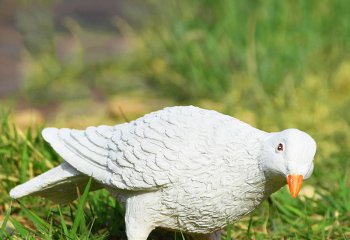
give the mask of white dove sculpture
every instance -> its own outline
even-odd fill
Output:
[[[146,115],[134,121],[114,126],[89,127],[85,130],[47,128],[42,131],[43,137],[64,160],[62,164],[11,190],[10,196],[15,199],[30,195],[44,196],[58,203],[70,202],[77,197],[77,188],[82,190],[92,175],[94,190],[104,187],[126,205],[125,223],[128,240],[146,240],[151,231],[157,227],[176,230],[191,234],[200,239],[220,239],[220,229],[238,220],[252,211],[265,199],[287,183],[293,197],[297,196],[303,180],[309,178],[313,170],[313,160],[316,150],[316,143],[308,134],[296,129],[289,129],[279,132],[270,133],[259,130],[232,117],[213,111],[190,106],[166,108]]]

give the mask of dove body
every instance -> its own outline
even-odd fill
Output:
[[[85,130],[47,128],[43,130],[43,137],[64,160],[61,165],[13,189],[10,193],[12,198],[19,198],[28,195],[36,195],[46,197],[56,202],[67,202],[77,198],[76,187],[83,189],[91,175],[93,179],[93,190],[105,187],[115,196],[126,204],[126,231],[129,240],[146,240],[150,232],[157,227],[161,227],[190,233],[201,238],[220,239],[219,230],[254,210],[264,199],[287,183],[294,198],[298,193],[303,179],[307,179],[313,171],[313,160],[316,150],[316,142],[307,134],[295,128],[276,133],[268,133],[257,129],[235,118],[210,110],[189,106],[167,108],[146,115],[134,121],[114,126],[89,127]]]

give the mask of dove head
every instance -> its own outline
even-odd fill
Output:
[[[301,187],[303,180],[309,178],[313,171],[313,161],[316,151],[316,143],[311,136],[306,133],[296,129],[288,129],[283,131],[274,133],[268,133],[268,136],[264,140],[261,156],[262,164],[266,176],[282,176],[287,182],[292,196],[295,197],[297,196]]]

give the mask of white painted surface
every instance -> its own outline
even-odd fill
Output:
[[[313,167],[312,161],[316,150],[316,145],[313,139],[305,133],[295,129],[290,129],[277,133],[266,133],[236,119],[213,111],[187,106],[189,107],[173,107],[148,114],[132,122],[114,126],[89,127],[85,131],[50,128],[44,129],[43,136],[66,162],[50,171],[28,182],[13,189],[10,194],[14,199],[32,194],[45,196],[54,195],[55,187],[44,188],[49,185],[53,186],[57,183],[73,184],[82,185],[81,179],[87,180],[90,175],[96,180],[95,189],[104,186],[114,195],[126,203],[127,210],[126,218],[128,240],[145,240],[152,229],[162,227],[197,234],[202,240],[205,233],[208,239],[219,239],[220,232],[213,233],[254,210],[265,198],[286,184],[286,174],[296,173],[301,174],[306,178],[311,175]],[[284,150],[278,152],[277,147],[282,142]],[[76,196],[64,198],[61,195],[62,200],[71,199]],[[56,201],[60,202],[59,194]]]

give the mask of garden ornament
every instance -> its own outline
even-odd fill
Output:
[[[316,143],[308,134],[296,129],[289,129],[279,132],[268,133],[257,129],[235,118],[213,111],[190,106],[181,106],[166,108],[146,115],[132,122],[111,126],[89,127],[85,130],[47,128],[42,131],[43,137],[64,160],[62,164],[12,189],[9,195],[15,199],[30,195],[46,197],[58,203],[64,203],[74,200],[77,196],[78,189],[83,190],[91,176],[93,180],[91,187],[93,191],[104,187],[114,196],[124,203],[126,207],[125,221],[128,240],[146,240],[151,231],[157,227],[176,230],[191,234],[199,239],[220,239],[220,230],[228,224],[236,221],[254,210],[265,199],[287,183],[292,196],[296,197],[304,180],[310,177],[314,168],[313,161],[316,150]]]

